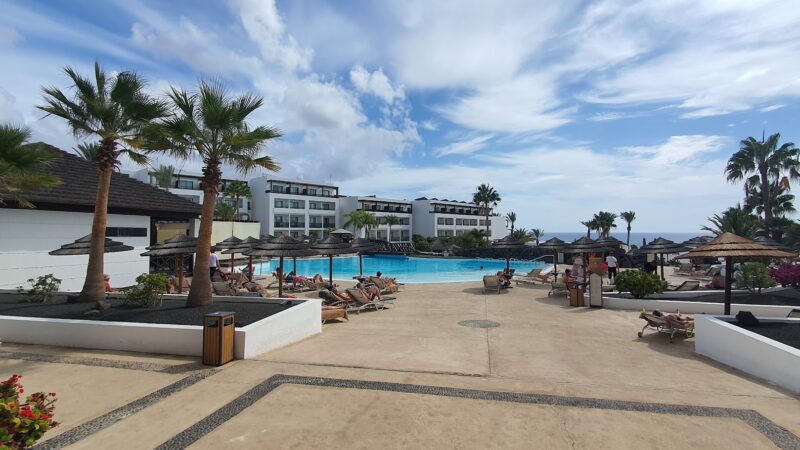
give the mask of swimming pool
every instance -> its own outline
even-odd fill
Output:
[[[481,280],[483,275],[493,274],[505,268],[505,260],[487,259],[437,258],[424,258],[395,255],[363,256],[363,274],[374,275],[378,270],[386,276],[396,277],[399,282],[421,283],[428,282],[452,282]],[[359,261],[357,256],[333,257],[333,279],[348,280],[359,273]],[[328,279],[329,267],[328,258],[317,258],[303,259],[297,258],[297,274],[310,277],[318,272]],[[510,267],[518,273],[526,273],[535,268],[543,268],[547,265],[542,262],[511,260]],[[269,275],[278,268],[278,258],[259,264],[254,264],[256,274]],[[285,258],[284,263],[284,273],[293,270],[292,258]]]

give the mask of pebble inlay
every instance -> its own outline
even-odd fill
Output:
[[[459,325],[467,327],[478,328],[488,328],[499,327],[500,323],[492,321],[486,320],[467,320],[458,322]]]

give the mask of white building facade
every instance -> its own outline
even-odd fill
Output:
[[[253,219],[260,222],[262,234],[269,234],[274,236],[285,235],[297,238],[306,235],[321,238],[327,236],[328,230],[340,227],[338,219],[339,203],[339,192],[337,186],[325,183],[286,179],[269,176],[264,176],[250,180],[250,185],[253,196],[252,203]]]
[[[339,216],[341,224],[345,224],[349,213],[355,210],[362,210],[372,213],[376,218],[378,223],[377,227],[367,230],[359,230],[359,236],[394,243],[411,243],[414,217],[412,202],[407,200],[390,199],[373,196],[344,196],[339,199]],[[398,224],[390,225],[386,222],[389,215],[397,218]]]
[[[486,218],[477,204],[449,200],[429,199],[423,197],[412,201],[412,207],[414,212],[413,225],[413,234],[418,234],[424,237],[452,237],[460,235],[474,229],[485,231],[486,227]],[[490,212],[489,220],[490,240],[500,239],[508,234],[504,219]]]

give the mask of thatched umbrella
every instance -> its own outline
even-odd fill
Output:
[[[600,243],[588,237],[584,236],[574,241],[568,245],[564,251],[569,253],[586,254],[605,252],[611,249],[601,242]],[[582,257],[584,277],[586,279],[586,274],[587,258]]]
[[[687,246],[673,242],[673,241],[660,237],[658,237],[649,243],[636,250],[635,253],[644,254],[654,254],[659,260],[661,267],[661,277],[663,282],[665,279],[663,254],[672,254],[685,252],[691,249]]]
[[[754,242],[771,247],[771,248],[783,251],[790,252],[794,252],[793,249],[781,243],[775,241],[766,237],[761,236],[754,238]]]
[[[762,244],[756,243],[748,239],[727,232],[721,234],[707,244],[702,245],[676,257],[682,259],[688,259],[699,257],[725,258],[725,301],[724,314],[729,315],[730,311],[733,258],[745,259],[750,258],[785,258],[796,257],[798,253],[781,251]]]
[[[254,248],[242,250],[242,253],[248,256],[262,257],[264,256],[279,257],[278,280],[279,291],[277,296],[281,297],[283,292],[283,263],[284,257],[288,257],[309,256],[316,255],[316,251],[310,249],[308,245],[290,237],[282,235],[269,241],[263,241],[260,243],[256,244]]]
[[[697,236],[683,242],[682,244],[685,246],[694,248],[695,247],[706,244],[710,242],[714,239],[712,236]]]
[[[333,256],[346,253],[353,253],[353,250],[350,244],[344,242],[336,236],[330,235],[322,240],[313,243],[310,247],[313,250],[317,251],[318,254],[329,256],[329,282],[333,284],[332,276],[333,270]]]
[[[367,239],[361,238],[356,238],[350,242],[350,245],[353,250],[358,252],[359,258],[359,275],[363,277],[363,265],[362,256],[364,252],[373,249],[378,245]]]
[[[548,251],[552,251],[554,259],[553,261],[554,265],[554,270],[553,272],[555,280],[557,281],[557,267],[558,253],[564,249],[567,245],[565,242],[556,237],[554,237],[540,244],[538,248]]]
[[[57,249],[49,252],[50,255],[88,255],[91,241],[91,235],[87,235],[68,244],[63,245]],[[121,242],[115,241],[109,238],[105,238],[104,245],[104,253],[120,252],[133,250],[134,247],[126,245]]]
[[[146,247],[148,251],[141,254],[141,256],[175,256],[175,274],[178,279],[178,293],[182,293],[182,289],[184,277],[184,272],[183,261],[184,256],[196,253],[196,246],[197,238],[184,235],[176,235],[163,243]],[[214,246],[211,251],[215,251]]]
[[[329,233],[329,235],[332,235],[338,237],[344,241],[346,241],[352,238],[354,233],[344,229],[338,229]]]
[[[614,237],[609,235],[610,236],[601,237],[595,240],[595,243],[600,244],[610,248],[618,248],[625,243]]]
[[[270,239],[258,239],[251,236],[243,240],[238,244],[234,247],[231,247],[221,253],[226,254],[242,253],[243,250],[250,249],[254,248],[257,244],[266,241]],[[252,281],[253,276],[252,269],[253,256],[247,255],[249,259],[248,264],[248,281]]]
[[[447,250],[447,246],[442,240],[437,238],[431,245],[431,251],[436,252],[442,252],[445,250]]]
[[[231,236],[222,241],[214,245],[219,249],[225,250],[237,248],[237,246],[243,241],[239,237]],[[229,253],[231,256],[230,269],[230,273],[232,276],[234,269],[234,252],[222,252],[225,253]]]
[[[504,250],[505,254],[506,264],[506,273],[510,272],[510,254],[512,250],[524,247],[525,243],[521,241],[512,240],[510,235],[496,241],[491,244],[491,248]]]

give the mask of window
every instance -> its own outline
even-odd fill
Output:
[[[316,215],[311,215],[313,216],[309,216],[309,228],[323,228],[323,225],[322,216]]]
[[[193,181],[189,180],[180,180],[178,181],[178,185],[177,187],[181,189],[195,189]]]
[[[322,209],[325,210],[335,210],[335,203],[331,202],[322,202]]]
[[[274,201],[274,207],[277,208],[288,208],[289,206],[289,201],[286,199],[277,199],[277,197]]]
[[[437,235],[439,237],[452,237],[453,235],[453,231],[451,230],[438,230]]]
[[[290,227],[294,228],[301,227],[305,227],[305,216],[303,215],[294,215],[294,214],[290,216]]]
[[[400,231],[398,230],[392,230],[391,235],[391,241],[399,241],[400,239]]]
[[[275,215],[274,218],[274,227],[279,228],[288,228],[289,226],[289,216],[287,215]]]
[[[336,223],[335,216],[323,216],[323,227],[326,228],[334,228],[336,227]]]
[[[322,189],[322,195],[326,197],[330,197],[331,195],[331,190],[327,189]]]
[[[477,226],[478,222],[477,219],[471,219],[470,222],[470,226]]]
[[[200,198],[199,196],[187,195],[178,195],[178,196],[191,201],[195,203],[200,203]]]
[[[106,237],[145,237],[149,234],[147,228],[129,227],[106,227]]]
[[[386,241],[387,239],[387,231],[385,230],[377,230],[376,234],[376,238],[379,240]]]
[[[437,224],[440,225],[444,225],[445,223],[445,219],[443,218],[438,218],[437,220]]]
[[[456,230],[456,236],[459,236],[464,234],[466,232],[463,230]]]
[[[410,219],[406,217],[404,218],[400,218],[399,223],[400,221],[400,225],[409,225],[410,223]]]
[[[454,223],[454,219],[452,218],[445,218],[445,225],[453,225]]]
[[[299,238],[300,236],[300,232],[298,231],[291,231],[290,234],[291,237],[294,238]]]
[[[303,200],[291,200],[290,203],[290,208],[295,209],[304,209],[305,207],[305,201]]]
[[[316,196],[317,194],[317,189],[315,188],[308,188],[307,190],[307,194]]]
[[[289,186],[289,193],[294,194],[299,194],[300,192],[299,187],[295,186],[291,186],[290,188]]]
[[[481,219],[480,222],[480,226],[484,226],[486,225],[486,221],[483,219]]]
[[[406,230],[401,230],[401,241],[407,242],[410,241],[410,231]]]
[[[457,219],[456,220],[456,225],[463,225],[463,219],[459,219],[461,218]]]
[[[283,185],[273,184],[272,187],[272,192],[279,193],[283,193],[285,188],[284,187]]]

